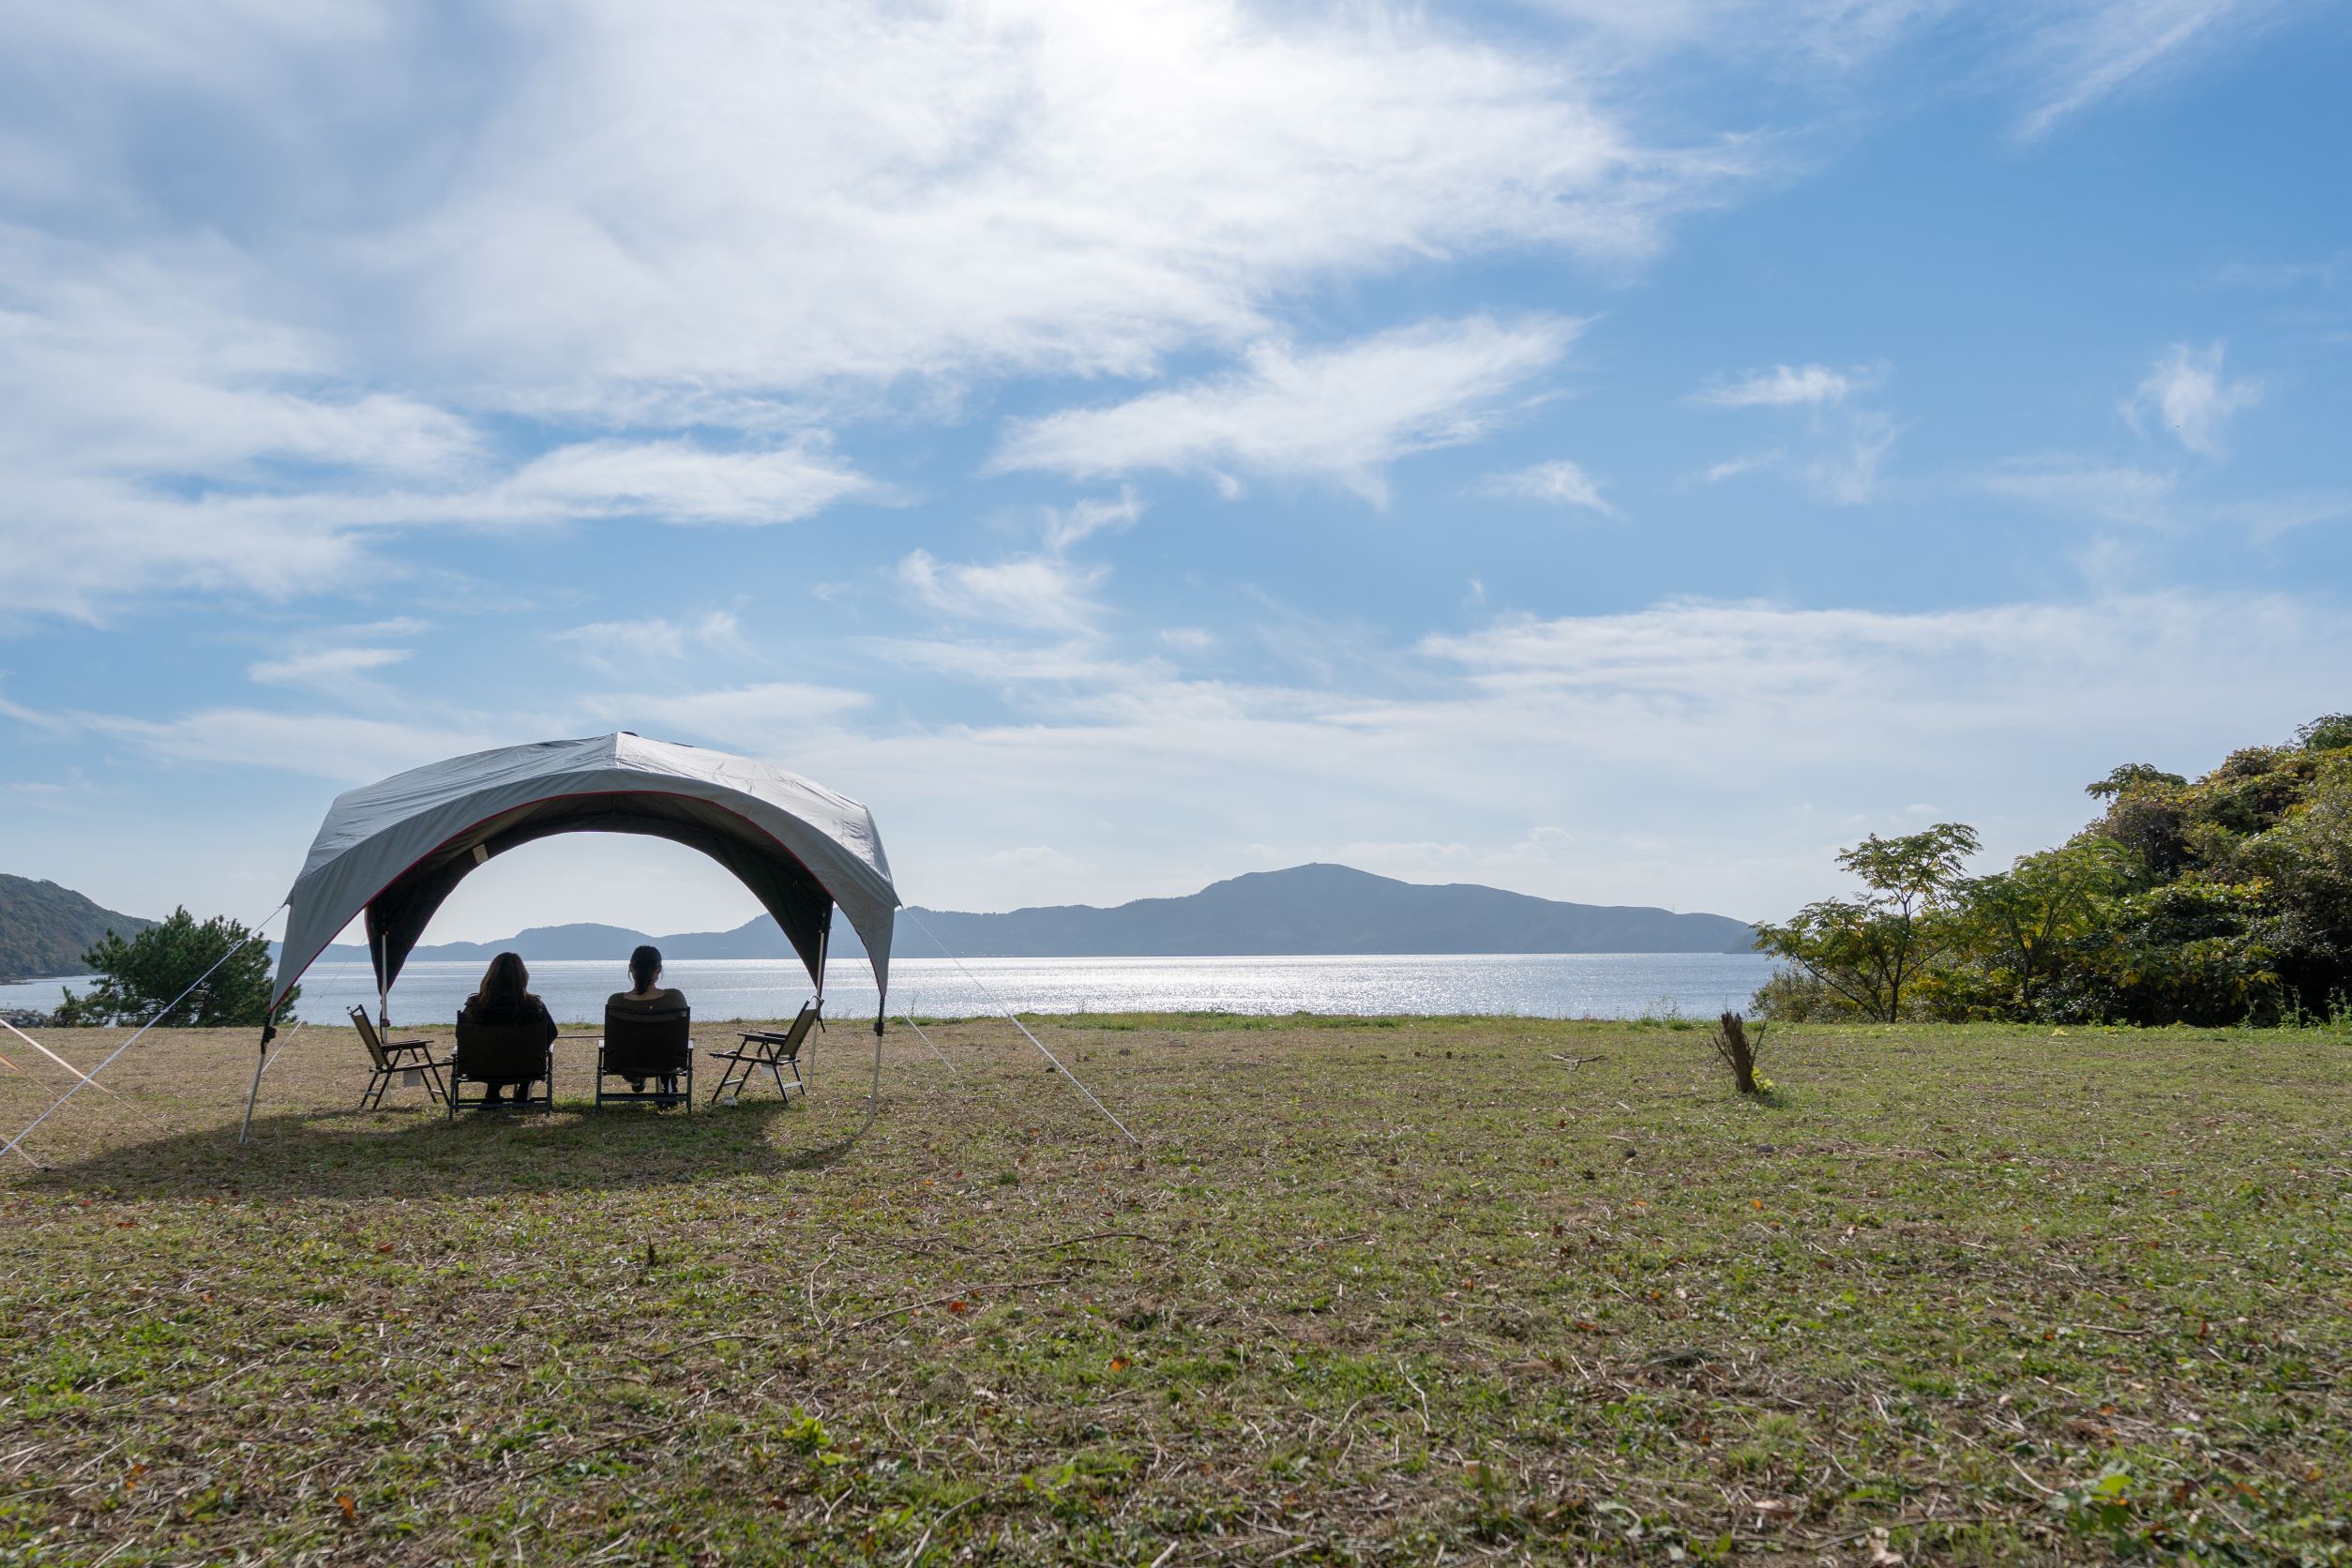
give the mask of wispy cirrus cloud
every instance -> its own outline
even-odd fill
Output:
[[[1835,369],[1825,365],[1810,363],[1799,367],[1782,364],[1725,377],[1692,395],[1692,400],[1703,406],[1721,408],[1814,408],[1842,402],[1851,394],[1876,386],[1878,375],[1864,368]]]
[[[339,646],[311,649],[280,658],[256,662],[249,667],[248,675],[258,684],[302,688],[347,698],[374,690],[373,672],[408,661],[415,650],[384,646]]]
[[[897,584],[923,608],[954,621],[993,623],[1037,632],[1066,634],[1090,630],[1102,610],[1093,594],[1108,575],[1107,566],[1076,565],[1052,556],[1025,556],[994,563],[942,562],[924,550],[915,550],[900,561],[895,574]]]
[[[648,665],[677,663],[691,656],[714,654],[737,658],[749,656],[753,650],[743,635],[737,616],[727,611],[712,611],[691,618],[647,617],[586,624],[550,634],[551,640],[575,649],[585,661],[606,670],[639,669]]]
[[[2134,526],[2158,526],[2172,521],[2171,501],[2178,480],[2169,473],[2126,465],[2063,458],[2024,460],[1982,476],[1979,483],[1985,490],[2065,515]]]
[[[1555,316],[1505,321],[1481,316],[1404,327],[1318,350],[1266,342],[1250,349],[1241,370],[1099,408],[1068,410],[1012,424],[989,464],[994,471],[1044,470],[1083,478],[1152,469],[1328,480],[1380,504],[1386,497],[1385,468],[1406,454],[1472,441],[1493,426],[1502,400],[1560,359],[1583,324]]]
[[[2240,42],[2250,33],[2302,7],[2299,0],[2075,0],[2072,3],[2046,7],[2024,19],[2026,38],[2010,57],[2009,73],[2025,83],[2030,104],[2017,124],[2017,134],[2027,142],[2044,136],[2066,118],[2165,74],[2184,70]]]
[[[1474,493],[1494,498],[1518,500],[1594,510],[1613,515],[1615,508],[1604,498],[1597,484],[1575,460],[1553,460],[1522,469],[1490,475],[1474,488]]]
[[[1848,400],[1877,388],[1886,376],[1883,368],[1862,366],[1840,369],[1815,362],[1794,367],[1786,363],[1720,378],[1690,396],[1701,407],[1725,410],[1762,410],[1800,421],[1803,435],[1791,441],[1799,455],[1792,459],[1777,449],[1715,463],[1701,476],[1710,485],[1750,471],[1782,468],[1799,477],[1817,496],[1837,505],[1859,505],[1876,498],[1881,464],[1902,433],[1902,426],[1883,409],[1851,405]]]

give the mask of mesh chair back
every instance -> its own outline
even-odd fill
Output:
[[[505,1024],[490,1024],[474,1021],[461,1013],[457,1021],[454,1065],[461,1077],[478,1081],[527,1081],[546,1076],[549,1050],[543,1031],[535,1020]]]
[[[690,1008],[654,1013],[608,1007],[604,1021],[603,1072],[610,1075],[647,1078],[685,1073],[691,1064],[693,1047],[690,1032]]]

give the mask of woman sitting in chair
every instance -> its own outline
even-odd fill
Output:
[[[658,950],[649,943],[635,947],[627,963],[633,985],[630,990],[611,994],[607,1003],[608,1014],[617,1013],[646,1018],[666,1017],[686,1011],[689,1004],[681,990],[659,987],[663,959]],[[643,1079],[632,1077],[628,1078],[633,1092],[642,1092]]]
[[[466,1000],[460,1020],[497,1027],[524,1024],[543,1034],[543,1044],[551,1044],[558,1036],[558,1028],[541,999],[530,991],[528,972],[519,954],[510,951],[498,954],[490,963],[477,991]],[[515,1104],[526,1103],[533,1078],[487,1080],[488,1103],[497,1103],[501,1089],[513,1086]]]

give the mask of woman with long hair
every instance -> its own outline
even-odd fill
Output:
[[[460,1019],[488,1026],[527,1025],[542,1033],[547,1045],[557,1039],[558,1028],[541,999],[529,989],[529,973],[520,955],[508,950],[493,957],[476,991],[467,999]],[[497,1103],[502,1089],[512,1086],[517,1104],[527,1101],[530,1085],[536,1078],[487,1080],[487,1103]]]

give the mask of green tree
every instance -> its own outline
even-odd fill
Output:
[[[2136,789],[2151,787],[2180,787],[2188,782],[2182,776],[2164,771],[2144,763],[2127,763],[2115,768],[2107,777],[2086,787],[2086,793],[2097,799],[2113,799]]]
[[[2129,894],[2117,901],[2073,983],[2084,991],[2080,1016],[2147,1026],[2170,1024],[2216,1025],[2276,1020],[2285,998],[2273,951],[2265,935],[2266,887],[2262,883],[2230,884],[2184,880]]]
[[[282,1022],[290,1018],[300,992],[296,986],[270,1017],[271,966],[268,945],[236,921],[218,916],[200,924],[182,907],[173,915],[126,939],[111,931],[83,957],[99,978],[79,998],[68,992],[56,1018],[66,1025],[144,1024],[169,1004],[172,1010],[158,1020],[165,1027],[234,1027]]]
[[[1796,963],[1829,990],[1872,1018],[1892,1022],[1903,1018],[1906,998],[1949,942],[1947,909],[1963,874],[1965,857],[1979,848],[1977,833],[1964,823],[1942,823],[1918,834],[1884,838],[1875,835],[1836,856],[1839,866],[1861,879],[1866,891],[1861,897],[1825,899],[1808,905],[1785,925],[1759,927],[1756,946]]]
[[[2264,888],[2268,936],[2283,981],[2298,1005],[2310,1012],[2330,1011],[2352,995],[2352,754],[2328,758],[2296,808],[2279,823],[2247,841],[2239,858]]]
[[[2112,899],[2127,889],[2123,852],[2110,840],[2090,839],[2019,858],[2009,871],[1969,880],[1956,889],[1953,941],[1966,957],[1967,973],[1954,977],[1951,987],[1963,1015],[2022,1018],[2041,1018],[2043,992],[2082,942],[2102,928]]]
[[[2299,727],[2296,733],[2297,744],[2304,749],[2314,752],[2352,748],[2352,715],[2329,713]]]

